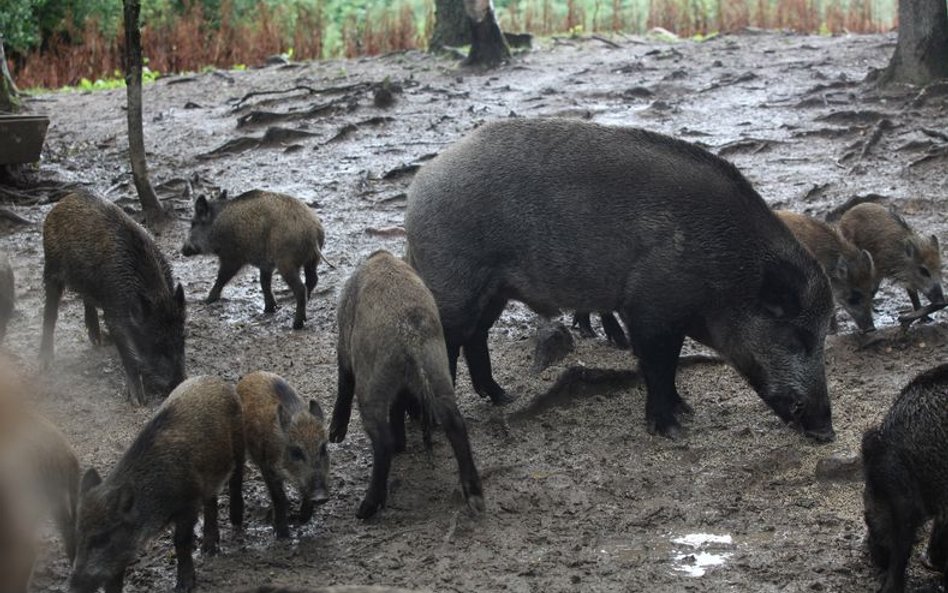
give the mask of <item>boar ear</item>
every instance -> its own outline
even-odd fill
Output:
[[[195,217],[198,219],[204,219],[208,217],[210,210],[206,197],[202,195],[197,198],[195,205]]]
[[[133,487],[129,484],[125,484],[120,489],[118,495],[118,512],[124,516],[127,516],[131,514],[133,509],[135,500]]]
[[[277,410],[277,414],[280,427],[285,432],[288,430],[292,422],[292,418],[286,408],[282,404],[278,404]]]
[[[874,260],[870,252],[864,249],[861,252],[861,256],[868,265],[871,275],[874,279],[876,271],[875,268]]]
[[[90,489],[102,483],[102,480],[97,470],[93,468],[89,468],[83,476],[80,486],[80,493],[85,494]]]
[[[763,310],[770,316],[781,319],[793,317],[799,314],[801,308],[799,298],[799,294],[805,281],[800,270],[785,261],[764,263],[763,279],[758,296]]]
[[[309,413],[320,420],[324,419],[324,416],[320,406],[315,399],[311,399],[309,403]]]
[[[938,239],[936,235],[932,234],[930,237],[930,241],[931,241],[933,247],[937,250],[939,249],[939,243]]]
[[[917,251],[916,246],[910,237],[904,240],[903,245],[905,254],[908,258],[913,259],[916,257]]]
[[[175,290],[174,295],[174,300],[178,307],[183,309],[185,305],[185,297],[182,285],[178,283]]]
[[[841,281],[845,281],[848,275],[848,266],[845,259],[842,255],[839,255],[832,270],[832,276],[836,279]]]

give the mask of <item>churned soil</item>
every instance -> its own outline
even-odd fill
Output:
[[[594,38],[547,39],[503,68],[484,73],[461,70],[453,60],[412,52],[355,60],[282,65],[163,78],[144,89],[145,127],[152,181],[177,218],[157,237],[188,297],[187,367],[190,374],[217,374],[231,381],[258,368],[278,373],[329,413],[335,399],[335,303],[344,280],[362,258],[379,247],[401,253],[405,192],[416,167],[483,121],[511,117],[572,117],[644,127],[696,142],[735,162],[770,205],[823,216],[856,195],[896,206],[918,230],[948,240],[948,98],[936,88],[877,91],[863,79],[886,63],[896,44],[894,35],[824,37],[752,32],[697,42],[617,36],[608,44]],[[634,356],[599,339],[576,338],[577,348],[561,362],[539,373],[530,372],[538,318],[520,305],[512,305],[490,333],[496,379],[519,399],[507,408],[495,408],[475,395],[463,370],[456,391],[483,481],[487,512],[474,518],[464,508],[449,444],[437,433],[432,454],[425,454],[418,425],[409,423],[409,450],[394,461],[388,507],[367,523],[354,518],[371,470],[370,446],[356,415],[345,443],[332,446],[332,499],[289,541],[276,542],[267,519],[268,497],[256,471],[248,473],[248,523],[242,535],[224,525],[220,556],[195,554],[200,591],[232,591],[267,583],[388,585],[428,591],[870,591],[879,585],[865,549],[860,482],[815,471],[821,459],[856,454],[862,430],[879,421],[900,388],[919,371],[946,360],[948,315],[937,312],[934,322],[900,330],[895,317],[909,302],[903,290],[885,282],[876,301],[878,332],[868,341],[841,315],[840,333],[826,342],[826,371],[838,440],[815,445],[782,424],[731,367],[704,362],[681,369],[678,386],[696,411],[677,442],[646,434],[643,385],[636,381]],[[293,297],[277,278],[278,312],[265,316],[255,269],[238,276],[215,305],[202,304],[216,273],[216,259],[180,255],[194,196],[225,189],[233,196],[254,187],[289,193],[311,204],[325,224],[326,258],[303,331],[292,331]],[[122,369],[113,346],[92,347],[85,338],[80,300],[67,292],[57,329],[55,369],[37,379],[36,401],[69,437],[83,465],[109,471],[159,402],[140,408],[125,399]],[[52,120],[39,176],[86,184],[135,213],[138,208],[127,167],[124,91],[43,94],[29,100],[31,110],[49,114]],[[52,204],[9,206],[38,224],[5,228],[0,243],[15,263],[18,305],[4,349],[36,372],[43,303],[41,221]],[[174,555],[169,531],[147,548],[127,573],[127,592],[164,591],[174,587]],[[36,569],[35,590],[65,592],[69,568],[51,529],[48,550]],[[545,396],[568,367],[621,370],[612,380]],[[911,589],[937,587],[938,576],[924,567],[919,545],[910,568]],[[377,107],[372,95],[386,79],[396,102]]]

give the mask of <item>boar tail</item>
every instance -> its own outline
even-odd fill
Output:
[[[336,269],[336,266],[329,261],[329,260],[325,258],[321,251],[318,251],[317,254],[319,259],[323,261],[325,263],[332,269]]]
[[[412,362],[413,367],[410,371],[412,378],[413,391],[418,399],[424,446],[429,455],[432,449],[431,435],[432,429],[436,424],[436,401],[438,396],[432,384],[432,378],[428,371],[432,366],[426,361],[428,357],[423,355],[423,359],[414,358]]]

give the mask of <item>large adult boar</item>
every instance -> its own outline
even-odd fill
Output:
[[[874,329],[872,302],[876,287],[875,268],[872,255],[864,249],[860,249],[847,240],[835,229],[827,223],[801,213],[782,210],[776,213],[799,240],[820,263],[830,282],[835,301],[846,310],[862,331],[869,331]]]
[[[253,189],[229,200],[225,196],[210,202],[203,196],[197,198],[189,236],[182,248],[183,255],[213,254],[218,256],[220,264],[216,281],[205,302],[212,303],[220,299],[222,288],[248,263],[259,268],[266,313],[275,312],[276,304],[271,288],[273,271],[277,270],[293,291],[296,303],[293,329],[302,329],[306,316],[306,303],[318,281],[317,268],[324,242],[324,232],[319,219],[311,208],[296,198],[282,194]],[[302,266],[305,274],[305,288],[300,279],[299,271]]]
[[[295,485],[301,496],[300,524],[311,520],[314,507],[329,501],[329,457],[323,412],[315,399],[305,404],[292,387],[281,377],[273,373],[258,371],[243,376],[237,384],[237,391],[242,403],[245,431],[246,450],[254,464],[259,468],[272,500],[274,528],[279,539],[289,537],[287,510],[288,504],[283,482],[288,481]],[[235,479],[242,480],[242,475],[238,472]]]
[[[205,376],[188,379],[176,388],[146,425],[109,475],[102,481],[95,469],[88,470],[81,481],[77,526],[77,552],[70,579],[70,590],[74,593],[91,593],[104,586],[107,593],[117,593],[122,590],[125,570],[145,543],[156,536],[171,522],[175,526],[174,543],[177,560],[176,592],[193,591],[195,576],[192,554],[195,524],[203,506],[204,523],[202,549],[207,555],[216,552],[219,543],[218,512],[218,493],[236,468],[242,467],[244,459],[243,424],[239,399],[233,387],[219,378]],[[232,523],[238,524],[242,511],[232,502],[230,509]],[[231,479],[231,501],[241,501],[234,491],[235,482]]]
[[[933,303],[941,303],[945,299],[941,281],[941,259],[939,243],[936,236],[923,237],[910,228],[904,219],[894,211],[874,203],[862,203],[848,210],[840,217],[839,226],[841,234],[858,247],[871,253],[875,262],[877,282],[883,278],[891,278],[906,288],[914,309],[922,308],[917,292],[921,292]]]
[[[371,482],[357,514],[358,518],[368,518],[386,504],[387,483],[393,452],[405,451],[405,411],[416,410],[422,421],[425,443],[430,447],[430,428],[436,420],[444,428],[458,463],[463,493],[470,508],[476,511],[484,510],[481,483],[472,457],[465,423],[456,406],[446,350],[436,305],[430,292],[409,265],[384,251],[376,251],[361,264],[345,284],[338,304],[338,393],[330,428],[330,441],[338,443],[344,439],[350,418],[353,396],[357,399],[363,424],[373,446],[373,466]]]
[[[84,301],[85,323],[90,340],[95,344],[102,343],[97,310],[102,309],[105,323],[118,349],[126,375],[129,396],[144,404],[146,389],[166,395],[185,378],[185,301],[182,286],[173,284],[170,267],[150,235],[117,206],[91,194],[76,192],[65,197],[48,213],[43,226],[45,303],[41,355],[44,366],[49,366],[53,357],[53,334],[64,289],[68,287],[76,291]]]
[[[453,377],[462,345],[475,391],[500,405],[512,399],[492,377],[487,336],[509,299],[520,300],[542,315],[552,316],[562,309],[620,312],[647,385],[646,419],[650,431],[673,437],[681,430],[675,413],[689,410],[675,388],[676,363],[686,335],[724,353],[781,419],[799,426],[810,437],[825,440],[834,437],[824,371],[823,344],[833,307],[830,288],[822,270],[733,165],[692,144],[642,130],[567,120],[505,120],[482,126],[419,170],[409,190],[405,225],[408,237],[408,259],[435,296],[444,329]]]
[[[886,593],[901,593],[905,587],[905,573],[918,530],[927,519],[935,518],[928,550],[931,563],[943,573],[943,585],[948,588],[948,456],[945,449],[948,438],[948,364],[943,364],[917,376],[901,392],[880,426],[866,430],[861,443],[865,480],[864,501],[870,554],[874,564],[886,571],[881,592]]]

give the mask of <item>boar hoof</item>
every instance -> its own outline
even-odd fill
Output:
[[[675,410],[676,415],[680,415],[693,416],[694,410],[692,406],[682,399],[679,398],[679,400],[676,405]]]
[[[467,505],[470,510],[475,515],[484,513],[485,509],[485,505],[483,497],[475,495],[467,498]]]
[[[362,520],[366,520],[372,517],[383,505],[379,502],[366,498],[361,504],[356,516]]]
[[[204,301],[205,304],[212,304],[216,302],[221,298],[219,297],[221,296],[212,294],[207,296]]]
[[[680,425],[676,420],[673,419],[669,422],[661,422],[658,420],[649,420],[648,425],[648,434],[662,436],[674,440],[678,440],[682,435],[682,429]]]
[[[174,589],[175,593],[190,593],[194,590],[195,586],[195,579],[193,575],[190,575],[178,580],[176,584]]]
[[[298,320],[294,320],[293,327],[294,330],[300,330],[304,329],[304,321],[301,319],[296,319]]]
[[[266,304],[264,310],[264,314],[271,314],[275,313],[276,309],[277,308],[275,304]]]
[[[329,439],[330,443],[339,443],[343,442],[347,432],[347,427],[341,428],[337,428],[336,426],[332,426],[330,430]]]
[[[203,555],[208,556],[215,556],[219,553],[220,549],[218,542],[209,542],[205,541],[201,547],[201,551]]]
[[[498,387],[496,390],[491,390],[487,395],[495,406],[505,406],[516,401],[516,396],[511,395],[503,389]]]

